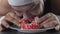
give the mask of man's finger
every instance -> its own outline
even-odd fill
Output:
[[[6,16],[6,18],[5,19],[13,23],[18,26],[19,26],[18,23],[19,25],[20,19],[14,12],[9,12]]]
[[[0,33],[3,29],[1,25],[0,23]]]
[[[5,20],[9,21],[18,26],[19,26],[19,21],[12,17],[8,14],[7,14],[5,18]]]
[[[59,24],[57,20],[54,16],[51,16],[50,18],[44,21],[41,25],[45,27],[54,27]]]
[[[49,13],[43,16],[39,19],[40,23],[48,19],[52,16],[52,13]]]
[[[55,18],[51,17],[49,18],[42,23],[43,24],[48,23],[55,20],[53,19]]]
[[[9,16],[17,20],[18,22],[20,19],[16,14],[15,12],[9,12],[8,15],[11,15]]]
[[[46,23],[43,24],[43,27],[47,28],[51,28],[56,26],[57,25],[58,25],[57,21],[53,20],[55,21],[53,21]]]
[[[3,20],[1,24],[5,27],[8,28],[10,27],[7,22]]]
[[[35,17],[35,22],[38,23],[39,23],[39,17]]]
[[[19,26],[19,21],[16,20],[16,19],[9,17],[10,18],[6,18],[6,20],[11,22],[16,25]]]

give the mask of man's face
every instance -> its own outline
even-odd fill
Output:
[[[22,15],[26,17],[28,16],[29,13],[29,15],[31,14],[28,12],[28,15],[27,13],[27,11],[29,11],[31,8],[32,8],[33,4],[34,3],[32,3],[22,6],[12,6],[12,7],[19,16],[23,16]]]
[[[18,6],[17,8],[16,6],[12,6],[13,9],[16,10],[15,12],[20,16],[26,17],[25,18],[30,19],[33,18],[35,16],[31,14],[31,12],[33,13],[35,13],[36,11],[35,12],[30,11],[32,8],[33,7],[33,4],[28,4],[23,6]],[[37,12],[39,12],[37,11]]]

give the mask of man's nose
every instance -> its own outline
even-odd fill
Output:
[[[29,13],[23,13],[23,18],[24,18],[31,22],[33,20],[34,16]]]
[[[28,18],[26,13],[24,11],[23,16],[23,18],[27,19]]]

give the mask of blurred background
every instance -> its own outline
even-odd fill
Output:
[[[52,12],[56,14],[60,15],[60,0],[46,0],[45,3],[45,13],[48,12]]]

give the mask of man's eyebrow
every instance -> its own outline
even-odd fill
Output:
[[[15,13],[16,11],[21,13],[23,11],[16,10]]]

